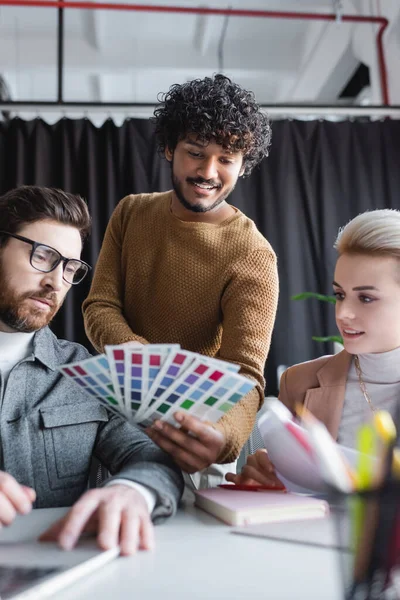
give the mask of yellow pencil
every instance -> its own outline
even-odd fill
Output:
[[[361,514],[356,515],[363,523],[359,520],[356,526],[363,528],[359,533],[359,544],[356,540],[356,546],[357,550],[354,565],[354,581],[359,582],[364,581],[367,577],[379,520],[379,502],[376,496],[368,500],[365,505],[362,500],[363,509],[359,504]],[[383,484],[391,467],[388,462],[392,445],[396,438],[396,428],[390,414],[386,411],[381,410],[374,413],[373,420],[373,427],[376,436],[379,441],[379,449],[377,463],[373,473],[369,475],[370,479],[370,484],[360,489],[369,489],[378,490]],[[366,430],[372,426],[365,425],[360,430]],[[368,483],[366,480],[360,483]]]

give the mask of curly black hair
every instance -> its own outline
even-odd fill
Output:
[[[191,133],[196,135],[199,141],[206,143],[212,140],[230,151],[243,153],[245,170],[243,175],[249,175],[255,166],[267,155],[271,140],[271,127],[267,116],[261,112],[252,92],[245,90],[222,74],[217,74],[211,78],[197,79],[181,85],[172,85],[167,93],[158,95],[160,106],[155,109],[153,118],[160,153],[164,154],[166,148],[174,150],[178,142]]]

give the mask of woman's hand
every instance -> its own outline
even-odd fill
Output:
[[[276,475],[274,466],[269,459],[266,449],[256,450],[256,453],[248,456],[247,461],[240,474],[228,473],[226,475],[226,480],[232,482],[237,485],[261,485],[274,487],[278,490],[281,489],[285,489],[285,487]]]

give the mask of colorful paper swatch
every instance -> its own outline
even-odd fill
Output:
[[[125,379],[124,394],[127,409],[137,413],[136,416],[139,420],[141,414],[147,406],[148,400],[146,400],[149,390],[154,381],[157,377],[167,356],[180,348],[180,345],[148,345],[133,349],[130,349],[125,352]]]
[[[251,381],[231,371],[226,372],[227,363],[222,367],[204,357],[195,359],[192,363],[174,383],[165,391],[151,408],[149,412],[145,413],[144,418],[150,417],[152,421],[156,418],[174,424],[173,414],[177,411],[187,411],[201,419],[205,419],[215,422],[224,414],[228,397],[229,390],[226,386],[234,386],[235,390],[247,385],[250,391],[254,386]],[[237,365],[232,365],[234,369]],[[235,403],[231,402],[231,407]],[[221,361],[214,362],[221,363]]]
[[[124,408],[121,402],[118,401],[112,380],[107,357],[103,355],[93,357],[60,367],[61,372],[66,376],[73,380],[78,386],[90,395],[104,403],[115,411],[119,411]]]
[[[104,404],[111,410],[120,414],[129,420],[147,426],[158,418],[178,426],[172,415],[178,410],[187,412],[201,419],[216,422],[245,395],[255,386],[255,382],[238,374],[239,368],[236,364],[208,357],[181,349],[177,344],[142,345],[133,343],[105,347],[105,354],[60,367],[62,374],[70,379],[91,396]]]
[[[132,343],[130,344],[125,344],[109,346],[105,347],[106,356],[108,360],[111,377],[116,395],[121,405],[124,404],[125,369],[125,353],[129,351],[130,348],[137,347],[141,348],[141,344]]]

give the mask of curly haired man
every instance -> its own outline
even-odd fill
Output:
[[[175,413],[180,429],[158,420],[148,430],[149,436],[163,449],[170,453],[184,472],[197,475],[196,485],[201,485],[201,471],[217,475],[218,469],[214,463],[225,464],[235,460],[253,428],[257,412],[264,399],[263,371],[269,348],[278,299],[278,279],[275,253],[252,221],[226,201],[240,176],[246,176],[268,153],[271,137],[270,122],[261,111],[252,94],[222,75],[171,86],[154,112],[154,122],[160,150],[170,164],[173,190],[167,192],[127,196],[119,203],[112,216],[106,232],[90,293],[83,306],[86,331],[96,349],[102,352],[104,345],[136,341],[142,343],[180,343],[183,348],[239,364],[242,374],[256,381],[258,386],[246,396],[213,427],[192,416]]]

